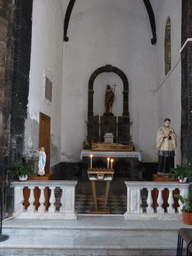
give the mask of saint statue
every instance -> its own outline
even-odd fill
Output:
[[[115,95],[113,91],[113,90],[109,84],[107,86],[106,84],[105,99],[105,114],[110,114],[108,115],[112,114],[111,112],[113,103],[114,101]]]
[[[45,175],[45,171],[44,168],[45,170],[46,158],[46,154],[44,148],[45,147],[42,147],[39,152],[39,156],[38,169],[38,176],[43,176]]]
[[[174,158],[175,154],[174,150],[176,147],[177,146],[176,135],[173,128],[169,126],[171,121],[169,118],[165,118],[167,119],[164,119],[164,125],[159,128],[157,132],[156,140],[156,144],[158,149],[158,172],[169,173],[170,171],[170,169],[174,168]]]

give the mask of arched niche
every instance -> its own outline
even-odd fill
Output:
[[[116,74],[122,79],[123,85],[123,116],[129,117],[128,106],[128,80],[124,72],[118,68],[111,65],[105,65],[95,70],[92,74],[89,80],[88,87],[88,116],[93,116],[93,101],[94,91],[93,87],[96,77],[102,73],[107,72],[112,72]]]
[[[87,137],[89,144],[92,142],[104,142],[104,137],[106,133],[112,133],[114,137],[114,142],[127,145],[130,143],[130,123],[128,107],[128,80],[126,76],[123,71],[111,65],[105,65],[95,70],[92,74],[89,80],[88,87],[88,115],[87,132],[88,136]],[[94,116],[93,109],[94,86],[94,82],[97,76],[105,72],[113,72],[119,76],[122,80],[123,84],[123,112],[122,116],[97,116],[99,115]]]

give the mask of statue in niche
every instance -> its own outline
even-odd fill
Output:
[[[42,147],[39,152],[39,158],[38,167],[38,171],[37,175],[40,176],[45,176],[45,170],[46,158],[46,154],[44,148],[45,147]]]
[[[113,90],[109,84],[106,85],[105,98],[105,111],[104,115],[114,115],[110,112],[112,111],[113,101],[114,103],[115,94]],[[116,86],[116,85],[117,84],[113,85]]]
[[[169,126],[171,121],[169,118],[165,118],[164,121],[164,126],[162,126],[158,129],[156,139],[156,143],[158,150],[158,172],[167,173],[171,172],[170,171],[170,169],[174,168],[174,157],[175,153],[174,150],[176,147],[177,146],[176,135],[173,128]]]

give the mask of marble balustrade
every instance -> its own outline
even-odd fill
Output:
[[[130,219],[130,214],[136,214],[148,216],[151,214],[154,216],[159,214],[164,215],[175,214],[175,215],[182,212],[182,203],[178,200],[178,207],[175,207],[174,196],[173,192],[177,189],[180,191],[178,191],[184,198],[189,194],[189,188],[192,183],[167,182],[153,182],[147,181],[149,182],[133,181],[125,181],[127,188],[127,211],[124,215],[125,219]],[[166,202],[167,208],[164,203],[165,203],[163,198],[166,192],[167,194],[167,200]],[[143,200],[142,191],[145,195],[145,207],[143,207]],[[155,203],[157,205],[154,207]]]
[[[68,180],[62,181],[64,180],[56,180],[40,181],[34,180],[36,181],[12,182],[12,187],[14,187],[14,216],[18,218],[35,219],[37,218],[42,219],[77,219],[77,215],[75,212],[75,188],[77,181]],[[40,188],[39,206],[37,210],[34,204],[35,198],[34,191],[36,188]],[[24,192],[23,192],[26,187],[30,190],[29,198],[28,201],[29,205],[25,210],[24,201]],[[60,205],[59,209],[56,209],[56,201],[55,192],[58,188],[61,190]],[[44,192],[45,188],[49,188],[49,205],[47,211],[45,204],[45,194]]]

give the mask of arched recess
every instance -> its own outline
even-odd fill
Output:
[[[123,71],[118,68],[108,64],[97,69],[93,72],[89,80],[88,87],[88,116],[93,116],[93,96],[94,94],[93,85],[96,78],[96,77],[102,73],[107,72],[111,72],[115,73],[122,79],[123,85],[123,116],[129,117],[128,106],[128,88],[128,81],[127,77]]]

